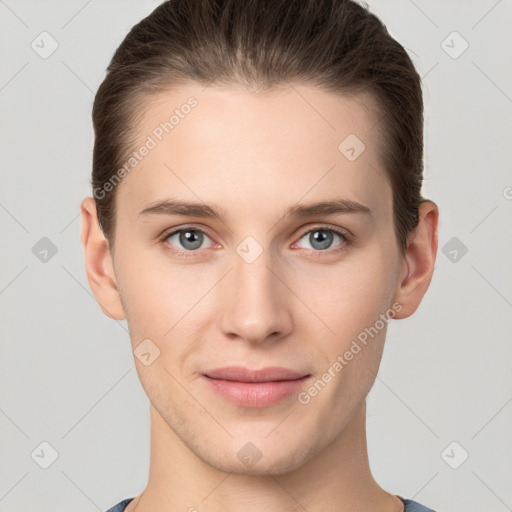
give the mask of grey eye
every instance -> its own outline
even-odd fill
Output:
[[[329,232],[322,230],[317,230],[310,233],[309,236],[309,241],[314,248],[321,250],[328,248],[332,243],[333,238],[333,234]]]
[[[186,250],[193,251],[199,249],[202,245],[204,241],[205,234],[199,230],[193,229],[182,229],[170,234],[166,239],[170,241],[173,237],[178,236],[178,241],[181,246]]]
[[[341,241],[345,241],[343,235],[336,233],[334,230],[330,229],[317,228],[308,232],[303,235],[302,239],[306,239],[311,246],[306,248],[310,248],[321,251],[328,249],[330,249],[334,241],[334,237],[338,237]]]

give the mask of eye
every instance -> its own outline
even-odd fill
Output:
[[[161,237],[161,241],[168,249],[181,256],[188,257],[192,257],[202,249],[209,248],[206,239],[212,239],[203,231],[194,227],[185,227],[167,233]],[[333,227],[320,226],[310,230],[304,233],[299,241],[305,239],[312,247],[301,247],[303,248],[310,249],[316,253],[342,251],[351,241],[351,235]],[[342,241],[333,248],[331,247],[336,237]],[[294,245],[300,244],[297,241]]]
[[[188,227],[190,228],[183,228],[175,230],[170,233],[168,233],[162,237],[162,241],[174,246],[176,251],[181,254],[189,252],[193,252],[203,248],[203,244],[207,238],[209,239],[208,235],[199,229]]]
[[[341,243],[333,249],[333,251],[342,250],[350,241],[349,235],[337,229],[330,227],[317,227],[304,233],[300,240],[305,239],[311,245],[311,249],[317,252],[324,252],[327,250],[331,249],[333,241],[336,237],[341,239]],[[308,249],[310,248],[304,247]]]

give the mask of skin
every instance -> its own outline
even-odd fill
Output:
[[[401,308],[394,319],[407,318],[417,309],[429,285],[437,251],[438,206],[427,200],[420,205],[420,223],[411,235],[406,253],[402,255],[394,232],[391,189],[377,153],[377,119],[369,96],[346,98],[302,83],[259,94],[237,87],[214,88],[190,84],[175,88],[147,103],[136,132],[140,143],[176,108],[193,95],[199,103],[116,188],[117,208],[115,242],[111,248],[99,227],[93,198],[82,200],[82,240],[89,283],[104,313],[115,320],[127,319],[133,349],[149,337],[161,353],[148,367],[133,358],[142,385],[150,401],[151,437],[150,471],[147,487],[128,507],[128,512],[173,511],[249,512],[350,510],[396,512],[403,510],[402,501],[379,486],[370,473],[366,443],[366,397],[374,382],[381,358],[386,332],[385,326],[308,404],[300,404],[295,395],[267,408],[238,407],[208,389],[201,374],[208,369],[237,364],[253,369],[282,365],[320,378],[361,332],[397,303]],[[226,220],[178,215],[138,215],[150,203],[171,197],[176,199],[205,202],[223,209]],[[283,217],[288,206],[344,198],[366,205],[372,213],[319,214],[304,219]],[[176,235],[161,241],[159,237],[179,227],[193,227],[205,233],[201,247],[194,250]],[[367,146],[357,159],[350,162],[338,149],[339,143],[352,132]],[[353,234],[351,244],[334,233],[323,250],[308,231],[332,227]],[[250,264],[235,251],[248,235],[256,240],[263,252]],[[249,468],[236,455],[248,441],[257,447],[262,458]],[[193,253],[188,259],[172,250]]]

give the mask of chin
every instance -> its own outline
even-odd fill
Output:
[[[308,460],[312,446],[308,451],[299,445],[294,449],[289,446],[280,445],[280,449],[262,438],[262,441],[233,442],[237,447],[228,447],[220,452],[210,450],[205,454],[200,448],[195,454],[209,465],[218,470],[236,475],[266,476],[271,475],[280,475],[291,472],[300,467]]]

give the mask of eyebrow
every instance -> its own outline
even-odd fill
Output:
[[[223,222],[227,222],[227,215],[223,209],[207,203],[192,202],[175,199],[165,199],[151,203],[147,206],[139,213],[139,217],[145,217],[149,215],[179,215],[196,217],[217,219]],[[361,213],[372,215],[370,208],[355,201],[344,199],[318,202],[308,204],[294,205],[288,208],[284,213],[283,218],[305,218],[320,215],[346,214]]]

